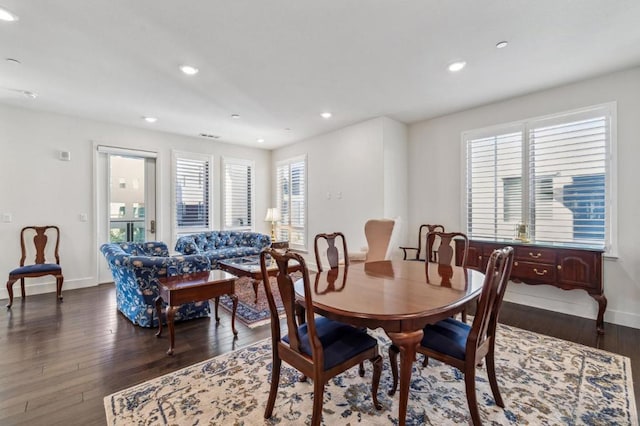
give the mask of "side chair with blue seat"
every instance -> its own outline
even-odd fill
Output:
[[[448,318],[426,326],[423,331],[424,336],[416,351],[425,355],[423,366],[427,365],[429,358],[433,358],[452,366],[464,373],[467,400],[473,424],[477,426],[481,424],[475,389],[476,366],[484,359],[486,359],[487,374],[495,403],[504,409],[504,403],[500,394],[495,372],[495,339],[499,313],[513,264],[513,247],[506,247],[493,251],[488,263],[483,286],[475,316],[471,325],[452,318]],[[389,349],[390,362],[393,378],[393,384],[389,394],[393,395],[397,387],[398,379],[397,357],[400,350],[392,344]]]
[[[159,278],[211,270],[211,263],[205,255],[186,255],[170,256],[166,244],[162,242],[148,242],[138,243],[128,242],[126,243],[109,243],[101,245],[101,250],[107,261],[115,283],[117,309],[136,325],[143,327],[157,327],[158,323],[155,301],[159,294],[158,287]],[[175,322],[209,316],[210,308],[208,301],[185,303],[175,312]]]
[[[308,377],[313,380],[314,392],[311,424],[315,426],[321,424],[324,387],[328,380],[366,360],[373,364],[372,388],[372,401],[377,410],[383,408],[376,397],[382,369],[382,359],[378,352],[377,340],[358,328],[323,317],[315,317],[308,270],[304,258],[296,253],[289,252],[281,253],[274,249],[269,248],[262,251],[260,257],[263,276],[268,276],[267,259],[272,256],[278,267],[277,282],[286,315],[286,332],[282,336],[279,316],[269,280],[263,280],[271,316],[272,350],[273,364],[270,390],[264,417],[268,419],[272,416],[278,389],[281,364],[283,360],[303,374],[302,381]],[[297,300],[293,280],[288,273],[288,264],[291,260],[298,262],[302,273],[302,281],[304,292],[304,300]],[[300,306],[304,307],[304,315],[300,315]],[[364,371],[360,371],[360,376],[364,375]]]
[[[64,279],[60,264],[59,253],[60,231],[57,226],[50,225],[46,226],[29,226],[22,228],[20,235],[21,243],[21,251],[20,266],[10,271],[8,280],[6,286],[9,297],[8,309],[13,305],[13,284],[20,279],[22,300],[24,303],[25,297],[25,278],[32,278],[50,275],[54,276],[56,280],[56,293],[57,297],[61,302],[63,298],[61,292]],[[34,264],[25,264],[27,253],[35,250],[35,259]],[[55,237],[55,242],[52,255],[50,252],[49,243],[50,237]],[[33,240],[33,250],[26,244],[26,240],[35,233]],[[47,260],[51,261],[55,257],[55,263],[49,262]],[[53,256],[53,258],[47,258]]]

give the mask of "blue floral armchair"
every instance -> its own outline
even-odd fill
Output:
[[[170,257],[166,244],[159,242],[146,242],[142,243],[109,243],[101,246],[101,251],[107,260],[112,273],[116,288],[117,308],[133,323],[142,327],[157,327],[157,315],[155,311],[155,300],[158,295],[158,278],[188,273],[207,271],[211,269],[211,264],[207,257],[202,255],[183,255]],[[210,315],[210,309],[208,301],[184,304],[176,311],[175,321],[204,317]]]

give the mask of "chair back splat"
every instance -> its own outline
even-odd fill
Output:
[[[368,335],[366,331],[323,317],[316,317],[313,310],[313,300],[308,271],[304,258],[298,254],[288,251],[282,253],[275,249],[267,248],[261,252],[260,259],[262,276],[269,277],[267,265],[270,256],[278,267],[276,281],[282,300],[286,317],[286,335],[282,336],[279,317],[269,278],[263,281],[271,315],[272,347],[273,364],[270,390],[264,417],[271,418],[277,394],[282,360],[286,362],[302,373],[302,380],[311,377],[314,382],[313,410],[311,424],[315,426],[321,424],[324,387],[329,379],[366,360],[371,361],[373,365],[372,388],[372,400],[377,410],[382,408],[377,399],[377,393],[382,367],[382,359],[378,352],[377,340]],[[289,273],[289,262],[298,262],[302,275],[302,288],[304,299],[296,298],[295,284]],[[328,273],[338,270],[331,268]],[[364,376],[364,369],[359,372]]]
[[[468,253],[469,242],[466,234],[458,232],[452,232],[448,233],[436,231],[431,231],[426,236],[426,244],[431,255],[428,261],[431,262],[436,262],[441,265],[454,265],[454,255],[455,251],[453,245],[453,239],[460,239],[464,241],[460,266],[466,266]]]
[[[323,271],[321,255],[318,244],[320,239],[324,239],[327,245],[327,249],[326,253],[329,266],[332,269],[338,268],[340,263],[340,254],[338,248],[336,245],[336,240],[340,240],[342,244],[342,250],[344,261],[344,267],[349,267],[349,260],[346,240],[344,234],[340,232],[335,232],[329,234],[325,233],[317,234],[314,240],[314,248],[316,263],[319,272]]]

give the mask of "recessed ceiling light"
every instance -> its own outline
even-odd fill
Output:
[[[238,114],[232,114],[231,117],[233,119],[239,119],[240,117],[240,115]]]
[[[8,10],[0,6],[0,20],[10,22],[18,21],[19,17]]]
[[[505,47],[507,47],[508,43],[507,41],[501,41],[496,44],[496,48],[501,49]]]
[[[188,65],[181,65],[180,68],[180,70],[184,73],[188,75],[194,75],[198,73],[199,72],[198,68]]]
[[[263,143],[265,140],[262,138],[258,138],[260,139],[257,139],[258,144],[259,143]]]
[[[287,131],[291,131],[291,128],[286,128],[283,130]]]
[[[149,123],[154,123],[158,120],[157,119],[156,117],[146,116],[142,118]]]
[[[461,70],[466,66],[466,62],[464,61],[458,61],[451,63],[448,67],[449,71],[453,72],[457,72]]]
[[[18,59],[12,58],[5,58],[5,61],[8,62],[17,64],[21,64],[21,63]]]
[[[329,112],[324,112],[320,114],[322,118],[328,119],[332,117],[332,114]]]
[[[27,97],[33,99],[37,98],[38,94],[37,93],[25,90],[21,91],[21,93]]]

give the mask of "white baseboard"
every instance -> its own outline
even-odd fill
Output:
[[[49,282],[31,283],[29,279],[25,279],[25,290],[26,296],[47,293],[56,293],[56,286],[55,279]],[[84,278],[72,279],[69,280],[65,279],[63,284],[62,293],[64,297],[64,291],[69,290],[97,286],[97,280],[93,277],[88,277]],[[20,281],[18,280],[13,285],[14,302],[16,298],[21,298]],[[0,299],[8,299],[9,297],[6,287],[0,288]]]
[[[598,306],[597,302],[589,296],[583,291],[577,290],[573,290],[566,293],[580,295],[577,302],[531,294],[526,290],[518,289],[518,286],[510,286],[507,291],[504,300],[509,302],[576,316],[595,320],[597,318]],[[604,317],[604,321],[618,325],[640,329],[640,314],[628,312],[618,311],[607,307]],[[524,286],[530,288],[534,287]]]

